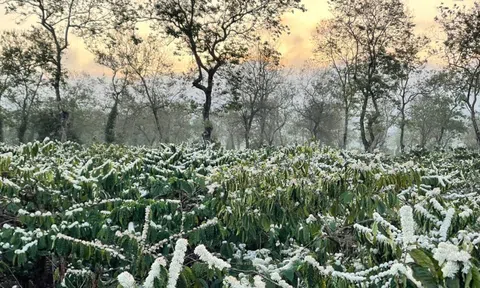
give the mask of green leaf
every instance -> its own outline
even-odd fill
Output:
[[[287,270],[282,271],[282,275],[286,278],[291,282],[294,280],[294,275],[296,268],[297,267],[293,267]]]
[[[435,288],[439,287],[437,282],[430,271],[426,268],[418,265],[413,265],[412,269],[413,271],[414,278],[421,282],[425,288]]]
[[[470,269],[466,277],[465,282],[465,286],[466,288],[470,287],[470,283],[471,283],[473,277],[472,273],[472,269]]]
[[[200,279],[200,278],[196,280],[196,286],[198,287],[209,288],[209,286],[207,282],[203,279]]]
[[[415,263],[421,266],[422,267],[430,269],[430,273],[436,274],[437,271],[436,271],[434,262],[432,260],[423,250],[419,249],[415,249],[411,251],[410,252],[410,256],[414,259]]]
[[[342,200],[342,203],[347,204],[349,203],[353,200],[354,194],[350,192],[347,191],[345,192],[340,195],[340,199]]]
[[[480,288],[480,272],[479,272],[477,267],[476,266],[472,266],[471,270],[472,274],[472,288]]]
[[[447,278],[446,281],[446,286],[449,288],[460,288],[460,280],[457,278]]]
[[[376,238],[376,237],[378,233],[378,226],[377,222],[374,222],[372,226],[372,233],[375,238]]]

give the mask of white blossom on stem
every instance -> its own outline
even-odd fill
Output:
[[[174,253],[173,252],[173,257],[170,264],[169,271],[169,277],[167,285],[167,288],[175,288],[180,274],[183,268],[183,264],[186,250],[187,250],[188,242],[186,239],[181,238],[177,240]]]
[[[120,285],[124,288],[135,288],[136,286],[135,280],[133,276],[128,272],[123,272],[117,276],[117,279]]]
[[[226,268],[230,268],[231,266],[230,264],[214,256],[206,249],[204,245],[199,245],[195,248],[194,253],[199,256],[200,259],[208,264],[210,268],[214,267],[220,270],[222,270]]]
[[[404,206],[399,209],[402,231],[403,244],[405,248],[408,244],[413,243],[416,241],[415,230],[415,223],[413,217],[413,209],[409,206]]]

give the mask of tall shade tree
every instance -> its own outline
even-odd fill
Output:
[[[229,92],[232,97],[229,104],[234,107],[240,118],[244,131],[244,137],[246,149],[250,148],[250,140],[252,128],[259,115],[266,107],[268,102],[279,89],[282,84],[283,78],[279,63],[280,57],[279,53],[267,43],[259,44],[251,60],[249,60],[235,67],[227,72],[227,83]]]
[[[454,75],[445,71],[441,71],[432,74],[422,80],[419,84],[421,92],[418,96],[413,99],[410,109],[407,112],[408,118],[406,123],[409,128],[409,134],[412,134],[412,142],[422,148],[426,148],[439,147],[444,148],[456,138],[467,131],[461,107],[461,103],[456,95]]]
[[[10,81],[11,77],[10,73],[7,72],[5,68],[6,66],[5,60],[9,60],[2,57],[0,57],[0,103],[3,103],[2,100],[5,95],[7,95],[11,88],[10,87]],[[0,142],[4,142],[5,141],[4,136],[4,113],[5,113],[4,109],[5,108],[0,105]]]
[[[444,57],[448,63],[450,69],[457,74],[459,95],[460,99],[469,112],[469,118],[474,131],[477,143],[480,147],[480,129],[478,125],[476,106],[478,98],[480,94],[480,3],[475,2],[473,6],[469,9],[455,5],[451,8],[444,6],[440,6],[440,15],[435,19],[442,25],[446,38],[443,43]]]
[[[276,37],[288,28],[281,22],[281,16],[288,11],[304,9],[299,0],[222,0],[218,1],[204,0],[160,0],[155,2],[155,9],[149,17],[168,34],[177,39],[181,49],[188,51],[193,56],[197,74],[192,85],[204,92],[205,98],[202,115],[204,124],[203,140],[211,141],[213,127],[210,121],[210,112],[212,104],[212,94],[217,73],[222,66],[231,63],[236,64],[247,56],[249,46],[255,39],[259,31],[267,31]]]
[[[63,100],[62,89],[66,75],[65,59],[65,54],[70,44],[72,31],[81,34],[86,31],[90,34],[95,34],[102,26],[100,22],[108,19],[109,10],[101,5],[107,2],[92,0],[66,0],[62,1],[52,0],[0,0],[0,4],[6,4],[6,8],[7,13],[14,13],[20,15],[23,21],[27,19],[34,19],[39,24],[34,26],[37,34],[38,40],[43,46],[42,50],[48,51],[52,51],[53,55],[48,54],[44,55],[44,60],[49,75],[50,81],[55,93],[55,98],[59,113],[59,118],[61,130],[61,140],[66,142],[69,117],[69,112],[66,105]]]
[[[2,47],[0,57],[0,61],[2,64],[3,73],[7,75],[10,80],[9,87],[11,92],[7,94],[8,101],[18,109],[16,114],[18,114],[17,133],[18,141],[21,143],[25,142],[25,137],[35,104],[38,100],[39,89],[45,82],[44,73],[38,60],[37,53],[38,47],[30,39],[34,36],[28,32],[7,31],[2,34],[0,38]]]
[[[181,81],[175,77],[171,69],[172,65],[163,48],[166,42],[154,35],[148,35],[147,37],[141,38],[134,37],[130,39],[124,38],[118,42],[123,51],[127,66],[127,70],[132,80],[132,86],[134,90],[139,97],[141,102],[150,110],[153,116],[157,135],[154,139],[163,142],[169,142],[169,129],[167,121],[166,112],[170,105],[182,95]]]
[[[119,107],[122,101],[129,95],[128,90],[131,80],[129,74],[127,54],[124,45],[119,45],[119,39],[125,38],[125,36],[107,33],[102,37],[96,39],[89,45],[89,49],[95,56],[95,61],[99,64],[109,69],[111,73],[109,88],[107,95],[113,103],[108,114],[105,129],[105,141],[108,143],[116,143],[116,136],[115,132],[116,124],[119,113]],[[124,39],[124,41],[129,41],[133,39]]]
[[[386,129],[382,123],[385,116],[381,111],[385,110],[380,105],[386,94],[390,92],[392,87],[391,75],[387,73],[394,51],[404,43],[404,39],[410,35],[414,26],[401,0],[330,0],[330,6],[334,23],[331,29],[337,39],[344,39],[348,42],[352,41],[354,49],[353,53],[352,76],[356,87],[361,95],[360,104],[361,108],[359,120],[361,140],[366,151],[373,151],[380,143]]]
[[[420,95],[426,91],[420,89],[422,78],[428,72],[424,69],[427,62],[427,58],[420,54],[425,51],[429,42],[429,38],[409,34],[404,43],[400,47],[396,47],[394,60],[390,66],[391,73],[394,79],[394,92],[388,94],[395,106],[399,114],[399,123],[400,135],[399,144],[401,152],[405,153],[405,133],[407,121],[407,111],[410,104]]]
[[[341,111],[342,105],[344,95],[342,89],[341,84],[338,83],[337,71],[321,71],[306,81],[301,90],[303,98],[296,110],[300,117],[300,125],[304,127],[315,140],[319,140],[322,144],[336,146],[339,144],[343,146],[345,139],[345,131],[340,132],[342,124],[342,115]],[[342,132],[342,141],[338,138]]]
[[[354,39],[344,38],[341,33],[337,33],[335,22],[331,20],[320,21],[317,27],[312,39],[315,45],[315,56],[316,60],[327,64],[335,72],[337,85],[339,89],[339,95],[341,100],[343,111],[343,123],[342,148],[345,149],[348,143],[348,134],[350,118],[356,103],[356,91],[353,79],[353,71],[356,52],[357,47]],[[315,107],[320,108],[314,103],[317,101],[310,100],[312,105],[310,105],[311,108]]]
[[[259,114],[258,124],[259,130],[259,137],[257,147],[278,145],[283,146],[285,143],[284,135],[282,134],[287,123],[291,119],[293,112],[293,99],[296,94],[292,81],[286,81],[284,76],[284,82],[275,92],[272,97],[268,99]]]

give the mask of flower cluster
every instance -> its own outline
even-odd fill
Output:
[[[470,260],[471,256],[467,251],[459,250],[458,246],[450,243],[444,242],[440,242],[438,246],[434,251],[433,257],[438,261],[439,265],[443,265],[442,269],[443,277],[454,277],[460,269],[459,263],[463,266],[462,273],[467,274],[471,266]]]
[[[155,278],[158,278],[160,274],[160,270],[162,266],[166,267],[167,264],[165,258],[161,257],[160,257],[156,259],[152,265],[147,277],[145,280],[144,285],[143,283],[144,288],[154,288],[154,282]]]
[[[206,249],[204,245],[199,245],[195,248],[194,253],[199,256],[200,259],[208,264],[210,268],[214,267],[220,270],[227,269],[231,267],[232,266],[228,263],[214,256]]]
[[[185,254],[187,250],[188,242],[186,239],[181,238],[177,240],[174,251],[172,260],[171,261],[169,269],[169,277],[167,285],[167,288],[175,288],[181,271],[182,271]]]
[[[120,285],[124,288],[134,288],[136,287],[136,283],[134,278],[130,273],[126,272],[121,272],[117,277],[117,279]]]
[[[126,259],[125,256],[119,253],[118,250],[103,244],[100,242],[92,242],[74,238],[64,234],[60,233],[59,232],[56,236],[57,239],[63,239],[77,243],[87,246],[90,246],[108,252],[113,256],[118,258],[122,260]]]
[[[406,247],[410,244],[415,242],[416,241],[415,230],[415,222],[413,218],[413,209],[409,206],[402,206],[399,211],[401,223],[402,231],[402,235],[403,243],[404,247]]]

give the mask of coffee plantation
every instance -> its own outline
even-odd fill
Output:
[[[165,145],[157,149],[108,145],[83,146],[73,143],[60,143],[47,140],[18,146],[1,146],[0,151],[0,287],[253,287],[480,287],[479,256],[480,234],[480,154],[466,150],[425,152],[417,151],[398,157],[321,148],[316,145],[236,151],[207,147]]]

